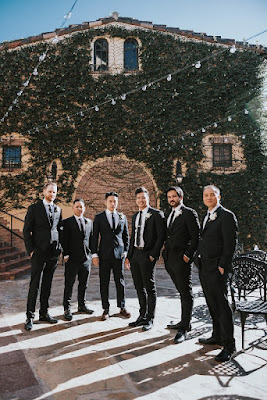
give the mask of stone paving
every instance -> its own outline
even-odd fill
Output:
[[[235,333],[237,344],[237,353],[232,361],[221,364],[215,362],[214,357],[219,351],[218,347],[200,345],[197,340],[200,335],[209,335],[211,326],[209,316],[196,271],[193,276],[195,301],[191,332],[185,343],[174,345],[173,340],[175,333],[165,327],[170,321],[179,321],[180,302],[174,286],[162,265],[157,267],[158,302],[154,328],[150,331],[144,332],[139,328],[128,328],[129,320],[119,317],[115,299],[115,286],[113,280],[110,287],[111,307],[112,315],[108,321],[100,321],[102,310],[99,293],[99,281],[97,268],[93,267],[88,288],[87,305],[95,311],[92,316],[77,313],[77,283],[73,295],[73,309],[74,317],[71,322],[64,321],[62,304],[64,273],[64,267],[59,265],[54,278],[50,306],[50,315],[58,317],[59,321],[55,326],[37,320],[31,332],[27,332],[22,328],[25,321],[25,307],[29,281],[29,276],[20,280],[0,282],[0,400],[7,400],[99,400],[130,400],[134,399],[165,400],[236,400],[267,399],[267,378],[266,371],[267,355],[266,324],[263,316],[248,318],[245,335],[245,354],[241,350],[241,330],[238,316],[235,316]],[[127,308],[132,314],[131,321],[138,316],[138,303],[130,274],[126,271]]]

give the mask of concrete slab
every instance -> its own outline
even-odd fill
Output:
[[[56,272],[53,283],[50,305],[50,314],[60,319],[57,325],[35,322],[32,332],[26,332],[23,328],[25,320],[25,307],[29,281],[29,277],[14,281],[0,282],[0,370],[0,399],[5,400],[43,400],[130,400],[134,399],[165,400],[255,400],[267,400],[266,365],[267,356],[266,323],[262,317],[249,318],[245,335],[247,352],[241,353],[241,331],[239,318],[235,315],[235,333],[237,344],[237,353],[233,360],[227,363],[217,364],[214,359],[220,348],[199,345],[197,340],[200,335],[210,334],[211,323],[196,271],[194,271],[194,310],[192,322],[192,330],[187,340],[178,346],[172,342],[176,332],[165,328],[170,321],[178,321],[180,314],[180,302],[174,286],[162,265],[157,267],[157,283],[158,291],[157,312],[153,329],[147,332],[142,332],[141,328],[128,328],[129,319],[119,317],[115,297],[115,286],[113,280],[110,287],[111,309],[112,316],[106,321],[99,320],[102,313],[99,291],[99,280],[97,268],[93,268],[88,289],[88,306],[95,311],[93,315],[77,314],[77,283],[73,294],[73,320],[69,322],[64,321],[62,302],[64,279],[64,271],[61,265]],[[126,271],[127,308],[132,314],[131,321],[138,316],[138,302],[130,273]]]

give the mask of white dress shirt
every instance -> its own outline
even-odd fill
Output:
[[[181,209],[182,203],[180,204],[175,208],[172,208],[172,210],[167,220],[167,226],[168,228],[170,223],[172,212],[175,211],[175,212],[173,220],[174,221],[177,216],[177,215]]]
[[[109,210],[107,209],[105,210],[107,218],[111,228],[113,228],[112,216],[112,212]],[[119,221],[119,216],[116,210],[113,212],[114,216],[115,224],[115,229],[118,225]]]
[[[208,220],[212,214],[214,214],[220,205],[221,204],[217,204],[210,212],[209,209],[204,219],[203,224],[203,228],[201,229],[204,229]]]
[[[140,214],[137,215],[135,222],[135,239],[134,246],[136,247],[144,247],[145,243],[144,242],[143,236],[145,224],[146,219],[148,211],[148,210],[150,206],[149,206],[144,209],[138,211],[142,211],[142,216],[140,234],[140,242],[139,246],[137,246],[136,240],[137,238],[137,233],[139,222],[139,216]]]

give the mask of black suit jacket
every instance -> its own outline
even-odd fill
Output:
[[[221,206],[220,205],[216,211],[216,217],[213,221],[209,220],[205,225],[204,230],[203,227],[204,217],[202,221],[202,225],[198,249],[198,253],[203,261],[208,260],[213,261],[217,260],[217,265],[223,268],[227,271],[231,271],[232,258],[236,248],[237,240],[238,226],[236,216],[230,211]]]
[[[96,215],[94,220],[93,227],[92,247],[91,249],[93,254],[97,253],[100,259],[104,260],[111,259],[115,256],[116,260],[122,258],[123,253],[128,251],[129,244],[129,240],[128,225],[126,216],[122,213],[118,213],[119,217],[119,221],[117,226],[114,231],[112,229],[107,218],[105,211],[101,213]],[[98,241],[100,236],[100,242]]]
[[[183,205],[182,204],[181,209],[182,214],[178,215],[174,220],[171,226],[167,228],[166,235],[165,248],[163,252],[163,257],[167,260],[169,255],[182,251],[191,261],[194,256],[198,246],[200,226],[198,216],[195,210],[194,210]],[[168,218],[169,214],[166,219],[166,224]]]
[[[23,231],[25,246],[29,255],[33,251],[40,250],[44,252],[49,248],[51,240],[51,231],[52,229],[57,237],[57,239],[54,244],[55,245],[55,249],[60,250],[60,244],[59,246],[61,232],[60,228],[62,221],[62,217],[61,208],[55,205],[54,212],[54,219],[53,226],[51,227],[46,211],[43,201],[40,201],[30,206],[29,207],[25,219]]]
[[[144,242],[144,250],[149,252],[149,255],[153,257],[156,261],[160,255],[160,251],[164,242],[166,229],[164,215],[160,210],[153,208],[149,207],[146,217],[143,236]],[[136,219],[138,212],[133,215],[132,220],[132,232],[128,255],[129,260],[132,255],[134,247],[135,235],[135,225]]]
[[[73,216],[63,221],[63,239],[62,243],[64,256],[69,255],[70,259],[83,261],[82,260],[91,258],[91,245],[93,230],[93,222],[89,219],[84,217],[85,227],[85,232],[83,233],[80,229],[76,220],[74,216]]]

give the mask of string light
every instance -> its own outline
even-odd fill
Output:
[[[215,128],[219,127],[217,126],[219,125],[215,122],[213,126]]]
[[[146,91],[147,87],[147,85],[145,85],[142,87],[142,91]]]
[[[49,45],[47,45],[46,51],[38,57],[38,62],[34,68],[32,73],[30,74],[28,79],[23,83],[22,88],[17,94],[17,96],[21,96],[28,85],[29,85],[30,81],[32,75],[37,77],[38,73],[38,68],[39,66],[45,59],[48,51]],[[66,22],[66,20],[70,18],[72,14],[72,10],[73,10],[78,0],[75,0],[70,10],[67,15],[64,16],[64,19],[59,29],[62,29]],[[58,36],[56,35],[52,41],[55,45],[58,41]],[[16,98],[12,101],[14,105],[18,103],[18,98]],[[1,120],[2,123],[3,118],[5,119],[8,115],[6,112]]]
[[[199,61],[197,61],[195,65],[194,64],[195,68],[199,69],[200,67],[201,69],[201,62]]]
[[[246,115],[250,113],[249,112],[246,108],[244,111],[244,112]]]
[[[238,50],[236,48],[234,44],[230,49],[230,53],[233,54]]]
[[[115,99],[112,99],[111,102],[112,105],[115,105],[116,103]]]
[[[121,95],[121,99],[124,101],[126,98],[126,94],[125,93]]]
[[[200,130],[204,133],[207,131],[205,130],[207,129],[203,128]]]
[[[232,117],[230,116],[228,116],[227,119],[229,122],[232,121]]]
[[[99,108],[96,104],[95,109],[95,111],[98,112],[99,110]]]
[[[171,81],[172,77],[171,73],[170,75],[169,73],[166,79],[168,80],[166,81]]]

